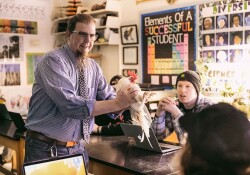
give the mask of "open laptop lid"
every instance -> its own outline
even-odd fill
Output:
[[[6,104],[0,104],[0,120],[7,120],[5,119],[10,120],[11,120],[10,114],[9,113],[5,105]]]
[[[164,147],[161,147],[151,127],[149,131],[150,135],[149,140],[144,135],[144,139],[142,142],[141,140],[143,132],[141,126],[137,125],[136,125],[121,123],[121,127],[125,135],[126,136],[127,136],[129,140],[129,144],[134,147],[156,152],[161,153],[171,152],[177,150],[181,148],[182,147],[174,145],[168,144],[164,144]]]
[[[9,111],[10,116],[16,127],[17,127],[18,131],[23,132],[27,130],[25,126],[25,123],[21,115],[20,114],[20,113],[11,112]]]
[[[68,175],[72,174],[77,175],[87,175],[87,171],[84,162],[84,158],[82,154],[77,154],[75,155],[71,155],[59,157],[54,157],[49,159],[27,163],[26,162],[23,166],[23,174],[26,175],[62,175]]]

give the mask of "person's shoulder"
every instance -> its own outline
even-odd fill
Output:
[[[91,63],[92,64],[97,64],[97,62],[92,58],[88,56],[84,59],[86,59],[86,61]]]
[[[203,96],[205,95],[200,94],[198,99],[197,102],[196,108],[198,112],[199,111],[203,109],[216,103],[215,101],[210,98]]]
[[[55,49],[44,54],[43,56],[37,65],[39,67],[45,67],[47,65],[54,66],[52,67],[56,66],[63,65],[66,60],[64,55],[62,51],[60,51],[60,48],[56,48],[58,49]]]
[[[89,57],[84,58],[85,60],[85,62],[86,64],[91,66],[92,68],[100,70],[99,69],[101,70],[101,68],[97,62],[93,59]]]
[[[48,58],[49,57],[55,58],[59,58],[63,57],[64,53],[62,50],[62,48],[57,48],[51,51],[46,54]]]
[[[198,101],[203,104],[206,104],[211,105],[216,103],[214,100],[201,94],[199,97],[199,100]]]
[[[53,62],[57,63],[62,62],[60,63],[67,62],[68,59],[64,59],[67,58],[66,50],[62,47],[60,47],[46,53],[43,58],[43,62],[49,63],[53,63]]]

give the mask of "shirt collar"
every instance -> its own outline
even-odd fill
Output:
[[[77,65],[77,59],[74,53],[70,48],[68,44],[66,44],[62,46],[64,50],[65,48],[66,52],[68,55],[70,59],[74,65]]]

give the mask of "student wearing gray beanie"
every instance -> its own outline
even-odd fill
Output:
[[[173,132],[175,131],[177,135],[179,142],[181,142],[183,135],[183,131],[179,124],[179,120],[185,113],[194,112],[199,112],[205,108],[215,103],[211,99],[204,97],[201,93],[201,79],[199,73],[189,70],[184,72],[183,72],[177,76],[176,83],[176,92],[177,98],[168,97],[164,97],[159,101],[158,106],[156,113],[155,118],[152,124],[152,127],[158,139],[161,140],[165,138]]]
[[[192,71],[188,70],[190,71],[186,71],[182,73],[177,76],[176,84],[176,88],[179,81],[188,81],[192,83],[198,95],[199,95],[201,88],[201,79],[198,73],[199,72]]]

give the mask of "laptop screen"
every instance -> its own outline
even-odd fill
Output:
[[[60,157],[56,157],[51,159],[33,162],[24,164],[23,167],[24,175],[71,175],[87,175],[87,173],[84,162],[84,159],[82,155],[78,154],[79,155],[73,155]]]
[[[20,131],[23,132],[27,130],[25,126],[25,123],[22,117],[19,113],[11,112],[9,112],[10,115],[12,120],[17,128],[19,132]]]
[[[4,120],[8,119],[6,120],[11,120],[10,114],[9,113],[5,105],[6,104],[0,104],[0,119],[6,119]]]

